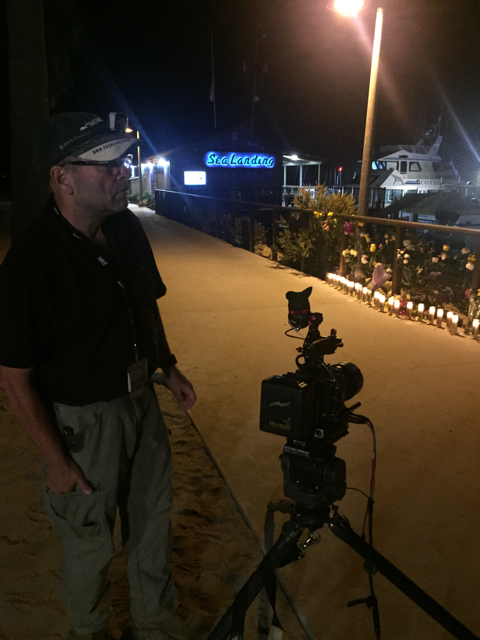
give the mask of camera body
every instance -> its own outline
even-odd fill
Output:
[[[272,376],[262,381],[260,427],[262,431],[284,436],[287,440],[281,458],[284,477],[284,492],[286,496],[307,507],[316,508],[329,505],[343,497],[346,489],[346,471],[344,461],[335,456],[336,450],[334,443],[348,434],[349,410],[344,403],[362,389],[363,377],[359,369],[353,363],[325,364],[324,355],[332,354],[343,345],[333,329],[330,336],[322,337],[318,328],[323,319],[321,314],[310,312],[308,300],[311,290],[311,286],[302,293],[289,292],[289,322],[296,330],[309,326],[309,330],[296,361],[298,368],[295,372]]]
[[[292,446],[307,451],[315,451],[330,443],[335,442],[348,433],[348,410],[344,403],[347,398],[348,382],[352,374],[356,375],[356,367],[350,363],[342,363],[335,365],[328,365],[312,373],[298,370],[294,373],[272,376],[262,381],[260,424],[260,430],[285,436]]]

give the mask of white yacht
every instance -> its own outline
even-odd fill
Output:
[[[414,193],[424,193],[458,189],[460,185],[460,177],[452,162],[444,162],[439,154],[442,136],[437,134],[437,127],[433,127],[428,130],[420,141],[414,145],[400,145],[379,148],[384,155],[373,161],[371,187],[385,188],[385,205],[397,200],[407,194]]]

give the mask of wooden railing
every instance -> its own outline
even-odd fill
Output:
[[[271,240],[272,260],[277,260],[276,250],[280,221],[282,212],[289,214],[293,212],[311,216],[312,211],[273,204],[223,199],[166,190],[155,190],[155,212],[186,224],[195,219],[195,226],[204,232],[206,228],[206,215],[214,213],[224,214],[229,213],[232,217],[231,243],[234,244],[236,216],[249,216],[249,251],[255,252],[255,222],[261,211],[262,217],[271,216],[272,233]],[[395,228],[395,257],[402,248],[406,229],[417,229],[432,232],[454,234],[476,237],[480,246],[480,229],[414,222],[366,216],[335,214],[335,218],[347,221],[362,222],[368,224],[382,225]],[[402,262],[394,258],[392,266],[392,294],[400,294],[402,279]],[[346,265],[342,252],[346,248],[346,235],[343,235],[339,253],[338,268],[339,275],[346,276]],[[471,290],[475,291],[479,288],[480,272],[480,258],[475,261],[472,273]]]

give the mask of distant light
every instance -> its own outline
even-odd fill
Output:
[[[284,156],[292,160],[297,161],[299,159],[297,155],[288,155]]]
[[[349,17],[354,17],[362,8],[364,4],[364,0],[335,0],[334,5],[335,10],[342,15]]]
[[[125,129],[125,132],[128,133],[133,133],[133,131],[128,125]]]
[[[158,165],[164,167],[165,167],[170,163],[164,158],[162,157],[158,159],[157,164]]]
[[[339,172],[342,172],[343,171],[343,167],[341,165],[338,169]]]
[[[184,171],[184,185],[206,185],[206,171]]]

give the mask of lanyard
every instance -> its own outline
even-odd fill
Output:
[[[122,279],[117,277],[117,269],[89,243],[87,250],[85,243],[85,236],[81,235],[71,226],[54,204],[54,210],[70,233],[76,240],[80,240],[86,253],[95,258],[102,267],[107,269],[121,289],[126,303],[130,328],[133,342],[135,361],[139,361],[139,356],[137,340],[137,333],[131,300],[126,285]]]

